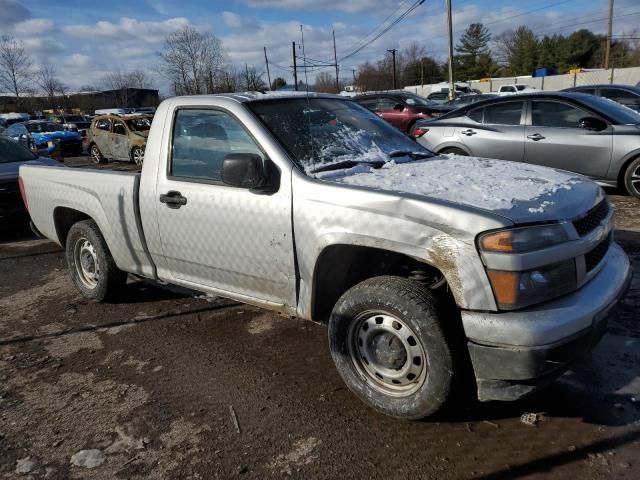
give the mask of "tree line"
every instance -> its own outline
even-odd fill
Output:
[[[603,68],[606,36],[582,29],[567,35],[559,34],[539,36],[525,25],[501,33],[494,37],[487,27],[479,23],[473,23],[465,30],[455,46],[454,63],[454,76],[456,81],[465,81],[485,78],[530,75],[537,67],[552,67],[560,74],[576,68]],[[425,46],[414,42],[399,52],[396,58],[396,68],[397,86],[402,86],[437,83],[448,79],[448,62],[439,62],[431,56],[427,55]],[[392,60],[389,54],[379,60],[359,65],[353,83],[362,91],[392,89]],[[640,65],[640,42],[636,34],[624,35],[629,38],[612,41],[610,66],[618,68]]]

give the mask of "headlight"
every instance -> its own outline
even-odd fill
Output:
[[[572,259],[555,264],[527,271],[521,272],[494,270],[486,270],[495,296],[500,309],[511,310],[524,307],[564,295],[576,289],[577,285],[576,276],[575,261]]]
[[[550,247],[570,240],[564,227],[559,224],[551,224],[528,227],[523,227],[492,232],[484,234],[479,237],[479,247],[482,251],[491,252],[514,253],[525,253]]]

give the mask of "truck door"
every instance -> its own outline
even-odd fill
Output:
[[[266,160],[266,155],[237,119],[225,110],[210,108],[186,108],[175,111],[167,171],[158,171],[157,188],[157,220],[166,268],[173,281],[188,286],[204,286],[279,304],[295,305],[295,276],[292,234],[290,185],[281,185],[276,193],[264,194],[223,184],[221,180],[222,167],[225,155],[232,153],[254,153]]]
[[[124,124],[121,120],[114,120],[111,135],[111,154],[113,159],[120,160],[129,160],[129,150],[128,145],[127,130]]]

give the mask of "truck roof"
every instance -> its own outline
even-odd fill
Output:
[[[350,98],[341,95],[329,94],[301,91],[269,91],[267,92],[251,91],[249,92],[202,95],[179,97],[173,97],[174,99],[185,98],[193,99],[196,98],[203,98],[203,99],[215,97],[220,98],[227,98],[242,103],[278,98],[279,99],[307,97],[312,98],[328,98],[341,99]]]

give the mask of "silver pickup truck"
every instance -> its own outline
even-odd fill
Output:
[[[41,233],[64,247],[74,285],[88,298],[98,301],[117,297],[129,274],[177,285],[328,324],[330,352],[345,383],[362,401],[391,416],[414,419],[432,415],[470,385],[480,400],[515,400],[560,375],[579,355],[591,349],[604,333],[608,312],[623,295],[631,277],[628,258],[613,240],[613,209],[598,186],[586,178],[563,171],[504,161],[435,155],[349,99],[325,95],[231,94],[174,98],[162,102],[153,121],[141,173],[38,166],[20,167],[20,186],[33,222]]]

